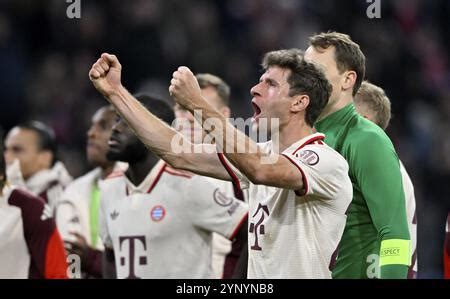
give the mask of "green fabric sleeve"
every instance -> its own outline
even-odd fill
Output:
[[[408,270],[408,266],[404,265],[384,265],[386,266],[381,266],[380,278],[385,279],[405,279],[407,278]]]
[[[395,239],[410,240],[406,214],[405,201],[400,170],[398,157],[388,137],[381,131],[370,131],[360,135],[356,141],[359,145],[353,148],[359,152],[351,153],[352,161],[348,161],[353,165],[351,174],[355,177],[367,204],[371,218],[379,236],[380,241]],[[399,264],[390,264],[381,267],[380,278],[407,278],[407,266]]]

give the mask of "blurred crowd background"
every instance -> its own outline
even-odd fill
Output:
[[[260,61],[264,53],[271,50],[295,47],[306,48],[309,35],[330,30],[347,33],[360,45],[367,58],[367,79],[385,89],[392,102],[393,118],[388,132],[414,183],[417,201],[419,278],[438,278],[442,276],[442,254],[446,214],[449,210],[450,193],[450,0],[381,0],[381,19],[369,19],[365,11],[370,4],[363,0],[340,1],[328,0],[223,0],[139,0],[81,1],[81,19],[69,19],[66,14],[68,2],[60,0],[0,0],[0,124],[6,131],[19,122],[31,119],[44,121],[55,129],[60,146],[60,157],[74,177],[78,176],[88,169],[84,153],[86,131],[93,113],[99,106],[105,104],[88,80],[88,70],[103,51],[117,54],[123,66],[123,82],[131,92],[145,91],[170,100],[167,91],[172,72],[180,65],[187,65],[195,72],[209,72],[223,77],[232,87],[231,104],[234,116],[247,118],[252,115],[249,90],[258,80],[261,73]]]

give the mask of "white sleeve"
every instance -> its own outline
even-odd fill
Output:
[[[281,153],[298,168],[302,176],[304,188],[302,193],[295,191],[298,196],[314,195],[325,200],[336,199],[340,192],[350,192],[352,187],[350,179],[348,176],[348,165],[344,158],[326,145],[307,145],[298,152],[290,153],[286,151]]]
[[[81,234],[82,232],[80,220],[80,216],[78,210],[76,206],[72,201],[66,200],[62,200],[55,206],[54,213],[56,225],[61,236],[63,240],[70,241],[75,241],[75,237],[70,233],[76,232]]]
[[[218,233],[229,239],[233,239],[238,230],[247,218],[248,211],[248,207],[246,203],[240,200],[226,194],[219,186],[208,180],[200,176],[194,176],[189,182],[186,187],[190,205],[188,210],[194,225],[205,230]]]

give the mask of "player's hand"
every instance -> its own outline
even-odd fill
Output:
[[[79,256],[82,261],[86,260],[89,249],[89,246],[85,238],[80,234],[76,232],[71,232],[70,234],[75,238],[74,241],[65,241],[65,247],[69,254],[75,254]]]
[[[13,185],[20,187],[26,187],[25,181],[22,174],[20,167],[20,163],[18,159],[14,159],[12,163],[7,163],[6,168],[6,176],[8,180],[8,182],[12,184]]]
[[[177,103],[186,109],[191,110],[195,101],[201,98],[201,90],[199,86],[198,82],[196,78],[189,68],[182,66],[177,69],[173,74],[173,76],[169,90],[170,95],[174,98]]]
[[[121,70],[122,68],[116,56],[107,53],[103,53],[99,59],[94,63],[89,73],[89,77],[98,91],[108,98],[121,87]]]

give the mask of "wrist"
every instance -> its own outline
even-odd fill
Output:
[[[118,86],[113,87],[104,95],[107,99],[109,101],[113,104],[122,99],[124,94],[125,94],[126,89],[125,88],[122,84],[116,85]]]

